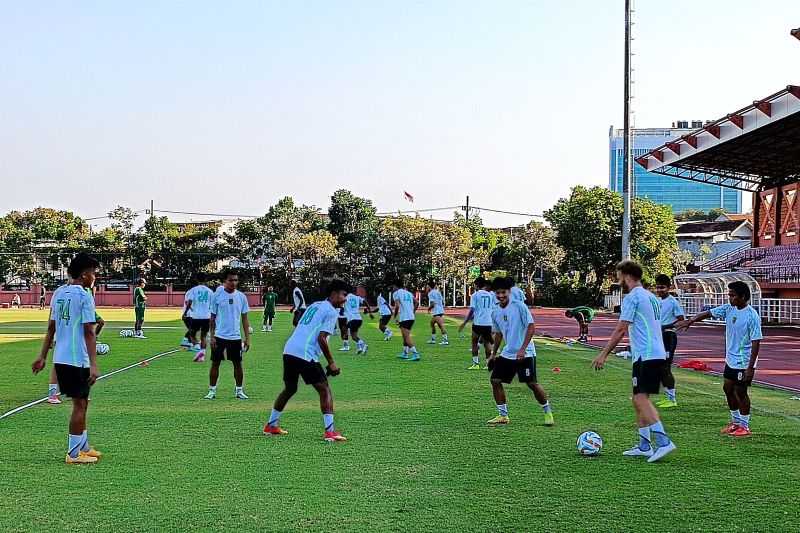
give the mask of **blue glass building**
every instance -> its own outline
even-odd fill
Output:
[[[689,209],[708,210],[721,207],[728,213],[742,213],[742,191],[720,187],[713,185],[685,180],[648,172],[634,161],[633,166],[634,179],[633,192],[635,196],[647,198],[657,203],[670,205],[675,214]],[[633,159],[639,157],[671,140],[694,131],[700,124],[694,123],[695,128],[650,128],[633,130]],[[611,127],[609,133],[610,164],[609,169],[609,188],[613,191],[622,193],[623,183],[623,130]]]

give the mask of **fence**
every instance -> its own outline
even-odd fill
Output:
[[[785,325],[800,324],[800,299],[760,298],[752,300],[751,304],[758,312],[762,319],[762,323],[766,324]],[[713,294],[685,294],[678,297],[681,304],[688,317],[695,315],[714,307],[728,303],[728,293],[715,293]]]

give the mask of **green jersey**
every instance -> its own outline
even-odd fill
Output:
[[[87,293],[91,296],[93,301],[94,301],[94,292],[92,288],[88,287],[86,289]],[[96,323],[101,321],[103,319],[95,309],[95,321]]]
[[[277,297],[277,293],[273,292],[268,292],[263,295],[263,299],[264,307],[265,311],[273,313],[275,312],[275,309]]]
[[[134,306],[137,308],[144,308],[146,305],[146,298],[144,290],[142,287],[136,287],[134,290]]]
[[[579,306],[569,310],[573,316],[574,315],[581,314],[586,322],[591,322],[595,316],[595,312],[592,308],[585,306]]]

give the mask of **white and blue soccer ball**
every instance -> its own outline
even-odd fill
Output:
[[[110,347],[108,344],[102,343],[97,343],[96,346],[96,351],[97,355],[105,355],[109,353],[110,351]]]
[[[133,337],[134,335],[134,331],[129,329],[121,329],[119,333],[120,337]]]
[[[577,449],[580,454],[586,456],[595,456],[599,454],[603,446],[603,440],[598,433],[591,431],[586,431],[579,436],[577,440]]]

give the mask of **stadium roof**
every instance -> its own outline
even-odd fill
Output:
[[[651,172],[688,180],[709,183],[725,187],[747,191],[752,191],[795,181],[800,177],[800,86],[789,85],[787,88],[713,122],[706,123],[704,127],[666,143],[636,159],[636,162]]]

